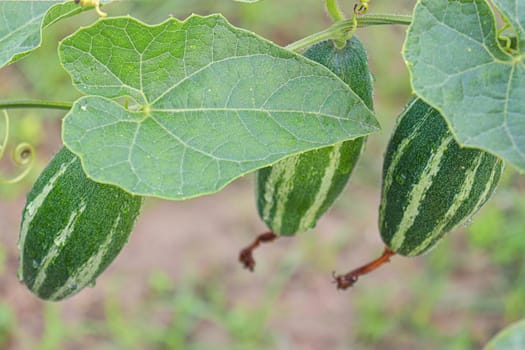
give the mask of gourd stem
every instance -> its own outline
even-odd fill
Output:
[[[293,51],[298,51],[321,41],[336,38],[341,33],[345,33],[355,28],[354,19],[346,19],[333,24],[328,28],[324,30],[306,37],[286,46],[287,49]],[[366,15],[357,17],[357,26],[358,28],[370,26],[383,25],[393,25],[397,24],[402,25],[409,25],[413,17],[406,15],[377,14],[379,15]]]
[[[337,289],[346,289],[350,287],[357,282],[359,276],[366,274],[375,270],[384,264],[390,261],[390,257],[396,254],[396,253],[387,247],[385,247],[383,254],[378,258],[358,268],[353,270],[346,274],[342,275],[337,275],[333,274],[334,281],[337,285]]]
[[[344,20],[345,18],[344,14],[340,9],[338,5],[337,0],[326,0],[325,3],[327,11],[331,17],[334,22],[337,23]],[[345,47],[346,43],[345,33],[341,31],[341,32],[334,33],[333,39],[335,46],[341,49]]]
[[[39,100],[10,100],[6,101],[0,101],[0,109],[11,109],[34,108],[51,109],[70,110],[74,104],[71,102],[57,101]]]
[[[243,249],[241,251],[239,255],[239,260],[243,265],[243,266],[253,272],[255,265],[255,261],[253,257],[253,251],[262,243],[267,243],[272,241],[278,238],[276,234],[270,231],[268,231],[259,235],[250,245]]]

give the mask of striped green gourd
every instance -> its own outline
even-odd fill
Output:
[[[22,219],[19,246],[21,253],[18,276],[34,294],[41,298],[56,301],[72,296],[86,286],[94,284],[95,280],[108,266],[114,259],[127,241],[140,210],[142,202],[142,197],[132,195],[114,186],[97,183],[87,178],[82,169],[79,158],[64,147],[52,160],[40,176],[28,196]]]
[[[503,168],[502,161],[489,153],[471,148],[461,148],[455,140],[441,114],[420,99],[414,98],[405,108],[398,120],[397,125],[389,143],[384,160],[382,194],[379,219],[380,233],[386,245],[397,254],[408,256],[416,256],[429,250],[448,232],[470,219],[475,212],[489,199],[498,184]]]
[[[259,215],[272,232],[281,235],[291,235],[309,230],[315,226],[320,216],[330,207],[346,185],[353,169],[365,144],[365,137],[356,139],[289,157],[276,163],[272,166],[261,169],[256,173],[256,183],[257,205]],[[365,49],[357,37],[353,36],[342,49],[337,48],[332,41],[327,41],[316,44],[305,51],[304,56],[323,65],[329,69],[348,85],[361,98],[368,108],[373,109],[372,86],[372,81]]]

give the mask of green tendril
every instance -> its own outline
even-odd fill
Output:
[[[341,37],[337,37],[334,41],[335,41],[337,47],[341,49],[345,46],[347,41],[350,40],[355,33],[358,26],[358,22],[357,17],[366,14],[369,8],[369,0],[360,0],[360,4],[354,4],[353,14],[351,19],[352,23],[350,30],[346,31],[340,31]],[[338,21],[342,22],[343,20]],[[340,44],[343,43],[343,45]]]
[[[325,0],[325,3],[326,9],[328,13],[334,22],[337,22],[345,19],[345,17],[338,5],[337,0]]]
[[[504,35],[503,32],[511,27],[510,23],[506,17],[502,17],[505,24],[497,31],[497,37],[500,44],[503,50],[510,54],[515,54],[517,51],[517,42],[515,38],[516,37],[509,37],[508,35]]]
[[[352,25],[351,27],[345,30],[341,30],[333,32],[331,39],[334,41],[335,47],[339,49],[343,49],[346,45],[347,41],[351,39],[355,32],[358,26],[357,19],[357,15],[365,13],[368,8],[368,0],[361,0],[361,6],[355,4],[353,14],[351,19]],[[326,0],[325,2],[326,8],[335,23],[333,25],[339,24],[345,21],[345,17],[343,13],[340,9],[337,3],[337,0]]]
[[[0,184],[14,184],[19,182],[26,177],[33,167],[35,159],[35,151],[32,145],[26,142],[24,142],[17,145],[14,150],[12,156],[14,163],[18,166],[23,168],[22,172],[13,178],[7,179],[0,178]],[[10,122],[8,113],[5,110],[3,111],[5,128],[4,135],[0,150],[0,160],[2,159],[5,153],[6,148],[8,144],[10,128]]]
[[[369,4],[370,0],[360,0],[360,3],[354,5],[354,14],[357,15],[363,15],[367,13],[369,9]]]

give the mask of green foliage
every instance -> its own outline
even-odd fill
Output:
[[[341,231],[342,243],[328,249],[317,235],[303,236],[298,247],[307,250],[307,255],[295,256],[293,263],[280,266],[268,276],[256,302],[244,302],[237,299],[246,286],[243,281],[238,289],[235,283],[237,274],[215,269],[205,275],[195,275],[196,266],[189,261],[186,267],[192,277],[173,279],[162,272],[153,275],[146,293],[139,297],[125,295],[127,285],[118,285],[113,278],[103,285],[115,288],[101,298],[102,312],[97,294],[88,312],[71,322],[71,304],[43,307],[43,337],[31,327],[42,312],[36,306],[30,317],[22,308],[21,317],[32,322],[18,322],[14,316],[23,298],[17,296],[14,305],[0,304],[0,349],[15,343],[19,348],[35,349],[76,348],[90,346],[101,349],[130,348],[210,350],[294,348],[294,339],[289,330],[297,331],[300,338],[308,330],[298,329],[303,324],[278,324],[296,310],[292,300],[298,295],[314,301],[308,307],[337,317],[341,315],[320,305],[328,300],[346,315],[340,319],[348,322],[347,331],[328,341],[327,348],[378,349],[479,349],[493,330],[523,315],[525,308],[523,297],[525,290],[523,221],[525,205],[522,192],[501,190],[497,200],[482,211],[469,228],[468,243],[462,235],[452,237],[427,256],[415,259],[398,269],[393,261],[384,280],[367,279],[349,294],[325,292],[296,271],[307,271],[315,266],[326,277],[321,283],[329,283],[329,274],[336,263],[347,263],[338,259],[343,250],[352,256],[362,254],[360,243],[370,239],[348,234],[369,229],[363,225],[363,217],[369,216],[366,203],[379,180],[378,160],[383,151],[381,135],[370,140],[364,161],[367,170],[355,174],[362,179],[347,197],[340,201],[333,217],[345,223]],[[266,1],[244,6],[234,3],[198,0],[182,1],[120,2],[124,13],[131,13],[154,23],[170,14],[179,17],[190,12],[229,11],[228,17],[238,25],[264,34],[276,42],[284,44],[329,24],[320,20],[320,1]],[[397,57],[399,46],[392,38],[402,37],[403,30],[386,30],[382,28],[358,32],[370,52],[377,82],[376,105],[386,128],[410,91],[403,64]],[[26,81],[39,80],[37,96],[51,98],[77,97],[78,93],[65,79],[55,81],[56,70],[49,69],[50,56],[37,55],[5,70],[8,83],[0,87],[17,97],[16,84],[27,91]],[[506,32],[513,36],[508,54],[520,59],[516,49],[524,47],[522,35],[519,40],[514,35],[523,31],[523,20],[517,16],[523,13],[521,0],[494,2],[508,14],[513,27]],[[114,104],[105,96],[98,108],[111,107],[110,111],[143,113],[149,104],[139,101],[119,99],[127,108]],[[415,1],[370,1],[372,10],[404,12]],[[441,54],[456,42],[448,39],[445,46],[432,53],[438,61],[447,59],[443,66],[456,67],[467,60],[462,56]],[[49,125],[34,127],[33,119],[22,123],[22,133],[30,138],[49,129]],[[329,330],[341,321],[335,317],[325,324],[319,324],[320,329]],[[57,38],[64,37],[69,29],[78,27],[76,16],[69,27],[64,26]],[[476,1],[447,1],[452,6],[465,6]],[[164,157],[165,146],[162,139],[156,139],[161,153],[154,156]],[[516,153],[524,143],[514,133],[517,147],[509,149]],[[206,332],[211,329],[220,341],[209,341]],[[85,117],[101,120],[97,113],[83,113]],[[137,283],[138,276],[126,277],[126,283]],[[108,140],[98,137],[88,147]],[[3,255],[6,261],[15,261],[9,252]],[[5,274],[14,275],[13,268],[8,264]],[[112,38],[111,28],[106,28],[105,37]],[[501,111],[493,110],[496,120],[501,116]],[[50,142],[44,137],[46,143],[42,148],[47,151]],[[42,2],[24,1],[24,6]],[[61,316],[58,311],[61,306],[67,316]],[[444,0],[435,0],[431,4],[444,4]],[[85,76],[93,74],[88,69],[84,69]],[[482,125],[471,123],[477,131]],[[502,48],[506,41],[497,38]],[[354,3],[346,2],[349,11]],[[116,128],[110,136],[119,135]],[[147,31],[134,31],[139,36]],[[290,248],[285,255],[294,255]],[[459,115],[458,124],[465,123]],[[126,303],[129,296],[134,305]],[[280,136],[272,135],[272,142]]]
[[[468,227],[468,236],[469,242],[472,246],[482,249],[489,260],[491,265],[500,269],[498,282],[503,290],[504,298],[498,303],[504,318],[507,322],[516,320],[522,317],[525,312],[525,303],[523,297],[525,290],[525,259],[523,253],[525,249],[525,240],[523,236],[523,218],[525,214],[525,199],[520,191],[507,190],[502,191],[496,202],[489,205],[483,210],[483,214]],[[514,176],[509,179],[517,178]]]
[[[14,320],[14,316],[13,312],[10,307],[6,304],[2,302],[0,305],[0,347],[3,348],[5,347],[14,330],[13,329],[15,321]],[[2,272],[0,270],[0,275]]]
[[[63,341],[66,336],[66,328],[64,322],[61,317],[59,308],[53,304],[45,304],[43,312],[44,323],[45,325],[44,331],[38,345],[37,350],[50,350],[59,349]]]
[[[111,340],[111,344],[120,348],[145,348],[207,350],[249,349],[260,350],[274,348],[279,336],[270,334],[270,321],[280,314],[275,305],[291,281],[292,276],[300,266],[302,255],[292,253],[278,268],[274,278],[261,293],[258,305],[231,300],[229,287],[221,283],[223,277],[214,270],[205,276],[189,273],[175,282],[165,272],[155,271],[149,276],[147,292],[141,304],[130,307],[125,305],[120,294],[122,286],[113,285],[104,302],[104,319],[96,322],[87,329],[87,335],[91,334]],[[199,336],[199,331],[207,330],[220,336],[218,342]],[[69,327],[65,332],[64,343],[67,343],[75,332]]]
[[[367,141],[362,137],[335,145],[306,152],[287,158],[268,167],[258,170],[256,174],[256,201],[259,215],[274,234],[290,236],[314,228],[318,220],[331,206],[344,189]],[[305,51],[304,56],[321,64],[329,69],[351,88],[362,100],[368,108],[373,109],[373,91],[366,50],[358,38],[353,36],[343,49],[337,48],[333,41],[325,41],[312,46]]]
[[[357,317],[356,328],[354,331],[358,339],[365,344],[373,344],[383,339],[388,337],[396,331],[399,320],[394,317],[388,317],[389,313],[384,304],[378,301],[384,298],[383,293],[374,292],[361,297],[356,304],[356,308],[355,312]]]
[[[5,65],[12,63],[22,58],[40,46],[42,41],[42,30],[63,18],[66,18],[82,12],[82,8],[78,5],[71,1],[66,3],[61,0],[55,0],[53,1],[4,1],[0,2],[0,12],[2,15],[0,18],[0,68]]]
[[[13,328],[15,324],[15,316],[10,306],[1,300],[0,305],[0,348],[6,347],[8,341],[13,334]],[[4,275],[6,266],[7,255],[6,254],[6,250],[2,244],[0,244],[0,278]]]
[[[132,193],[172,199],[183,199],[217,191],[236,178],[291,154],[328,145],[372,133],[378,129],[374,116],[350,88],[324,67],[283,49],[251,33],[233,27],[220,15],[205,17],[193,16],[182,22],[172,19],[155,26],[149,26],[128,17],[103,20],[90,27],[82,29],[61,43],[60,52],[62,62],[80,91],[94,95],[79,99],[64,120],[63,138],[66,145],[81,157],[86,171],[94,180],[118,185]],[[139,105],[128,109],[107,98],[129,96]]]
[[[489,204],[481,216],[472,222],[468,229],[469,233],[469,242],[475,246],[486,249],[493,262],[498,264],[515,265],[516,259],[521,259],[525,250],[525,241],[523,238],[523,217],[525,217],[525,199],[522,193],[519,192],[514,194],[506,193],[507,199],[513,203],[512,207],[506,209],[497,203]]]
[[[520,350],[525,348],[525,320],[521,320],[520,322],[517,322],[507,327],[495,336],[482,350]]]
[[[409,29],[404,49],[404,53],[415,92],[444,115],[452,129],[453,133],[461,145],[484,149],[503,158],[521,171],[525,172],[525,129],[523,121],[525,111],[525,33],[523,24],[525,20],[525,7],[522,0],[494,0],[495,5],[500,8],[502,16],[508,19],[519,40],[517,51],[504,50],[498,41],[495,15],[486,0],[461,1],[437,0],[421,0],[415,8],[412,24]]]

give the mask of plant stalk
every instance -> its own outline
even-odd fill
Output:
[[[0,109],[15,109],[34,108],[49,109],[70,110],[74,104],[71,102],[57,101],[39,100],[9,100],[5,101],[0,101]]]
[[[299,40],[286,46],[287,49],[293,51],[299,51],[316,43],[325,40],[332,39],[336,39],[345,33],[354,29],[354,22],[352,19],[342,20],[344,18],[337,4],[336,0],[326,0],[327,9],[334,20],[342,18],[328,28]],[[50,109],[69,110],[74,106],[72,102],[41,100],[9,100],[5,101],[0,101],[0,109],[12,109],[35,108]],[[367,15],[357,17],[357,28],[379,25],[391,25],[395,24],[404,25],[409,25],[412,20],[412,16],[404,15],[378,14],[380,15]]]
[[[330,16],[333,20],[334,22],[338,22],[344,20],[345,18],[344,14],[343,13],[340,9],[338,5],[337,0],[326,0],[325,2],[327,11]]]
[[[293,51],[299,51],[316,43],[325,40],[337,38],[339,34],[350,31],[354,28],[354,23],[352,19],[349,19],[337,22],[328,28],[324,30],[306,37],[286,46],[287,49]],[[381,14],[377,15],[366,15],[357,17],[357,26],[358,28],[370,26],[383,25],[391,25],[395,24],[404,25],[411,25],[412,17],[408,15],[402,15]]]

